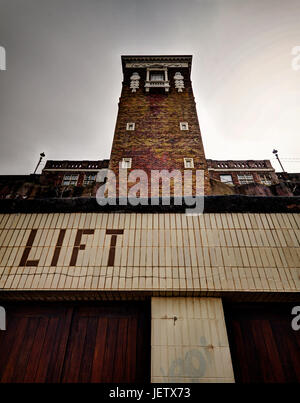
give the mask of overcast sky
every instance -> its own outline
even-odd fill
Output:
[[[193,54],[192,80],[206,156],[212,159],[273,159],[272,151],[274,147],[278,149],[286,170],[292,172],[300,172],[300,72],[292,69],[292,49],[300,44],[300,0],[4,0],[0,0],[0,45],[6,48],[7,71],[0,71],[0,174],[25,174],[33,172],[40,152],[46,152],[46,159],[88,159],[93,160],[109,158],[122,82],[121,55],[174,54]],[[279,168],[274,160],[274,168]]]

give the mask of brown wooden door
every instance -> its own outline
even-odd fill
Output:
[[[225,314],[234,370],[236,382],[245,383],[277,383],[300,382],[300,331],[292,330],[291,323],[293,317],[291,314],[292,307],[299,304],[286,304],[276,303],[256,304],[258,303],[247,304],[225,305]]]
[[[149,325],[150,313],[144,304],[131,304],[125,301],[121,304],[106,304],[96,307],[81,307],[75,308],[63,369],[62,382],[141,382],[149,381],[150,363],[150,332]]]
[[[68,337],[71,320],[71,311],[69,308],[48,306],[21,306],[20,304],[9,306],[2,304],[6,309],[7,323],[7,331],[0,331],[0,378],[1,382],[58,382],[60,379]]]
[[[150,380],[150,314],[148,304],[127,302],[119,303],[110,303],[87,305],[62,305],[54,304],[8,305],[2,303],[7,312],[7,331],[0,331],[0,382],[146,382]]]

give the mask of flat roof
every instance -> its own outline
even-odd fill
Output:
[[[188,65],[189,70],[191,71],[192,60],[193,56],[191,55],[122,55],[121,57],[123,73],[127,62],[128,63],[143,63],[141,62],[147,63],[151,62],[156,63],[154,62],[161,63],[187,63]]]

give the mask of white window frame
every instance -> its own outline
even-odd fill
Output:
[[[68,186],[70,185],[77,186],[78,181],[79,177],[79,174],[65,174],[62,181],[62,186]],[[69,179],[66,178],[70,177],[69,178]],[[67,182],[69,183],[64,183]],[[73,182],[75,183],[70,183]]]
[[[189,122],[180,122],[180,130],[188,131],[189,130],[188,123]]]
[[[226,184],[233,185],[233,179],[231,174],[220,174],[220,180],[221,182]],[[223,177],[226,176],[231,178],[231,180],[229,181],[225,181],[221,179],[222,175]]]
[[[241,185],[246,184],[255,183],[253,175],[249,173],[245,173],[247,174],[238,174],[238,180]],[[251,176],[251,180],[250,178]]]
[[[259,174],[260,180],[261,183],[267,186],[273,185],[272,184],[272,177],[271,179],[270,175],[266,174]]]
[[[132,164],[132,158],[130,158],[124,157],[126,158],[122,158],[122,168],[125,169],[130,169]]]
[[[156,82],[157,81],[161,82],[168,81],[168,72],[167,67],[163,68],[159,68],[152,67],[154,68],[147,68],[146,75],[146,81],[152,81]],[[164,76],[164,80],[155,80],[151,79],[151,74],[156,74],[154,73],[159,73],[163,75]]]
[[[170,84],[169,85],[168,74],[168,68],[166,67],[161,68],[157,67],[148,67],[146,73],[145,88],[146,92],[150,92],[150,88],[164,88],[165,92],[169,92]],[[151,77],[151,74],[155,74],[156,73],[162,74],[162,78],[163,78],[164,75],[164,79],[161,80],[161,79],[157,80],[155,78]]]
[[[126,125],[126,130],[129,131],[134,131],[135,129],[135,123],[133,122],[128,122]]]
[[[184,168],[189,169],[195,168],[194,167],[194,162],[193,158],[184,158]],[[191,163],[191,166],[188,166],[189,163]]]

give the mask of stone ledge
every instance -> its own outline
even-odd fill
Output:
[[[179,292],[177,291],[143,291],[114,290],[112,291],[102,290],[17,290],[0,290],[0,302],[17,301],[42,301],[51,302],[55,301],[65,303],[68,301],[78,301],[81,303],[88,301],[137,300],[149,300],[153,297],[207,297],[222,298],[224,303],[239,302],[258,302],[256,303],[267,302],[271,303],[278,302],[292,302],[299,303],[299,292],[249,292],[227,291],[188,291],[184,290]]]

